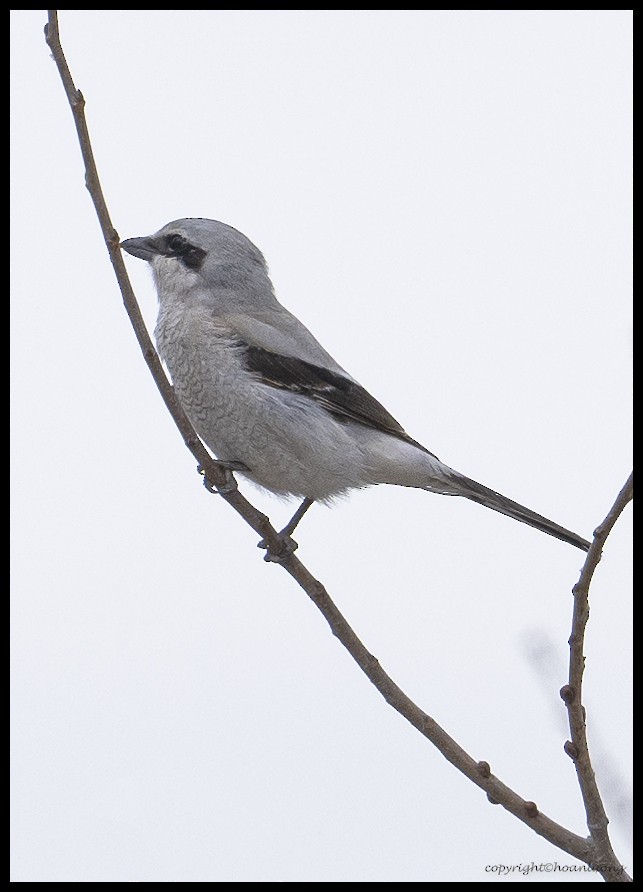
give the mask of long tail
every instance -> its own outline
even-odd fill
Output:
[[[448,481],[453,484],[453,490],[449,489],[449,494],[460,495],[489,508],[531,526],[568,543],[584,551],[588,551],[590,547],[590,542],[561,526],[477,482],[452,470],[448,476]],[[446,488],[441,491],[446,492]]]

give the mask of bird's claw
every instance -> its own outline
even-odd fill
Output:
[[[205,488],[212,494],[227,494],[237,489],[237,483],[231,471],[248,471],[247,466],[238,461],[226,461],[214,460],[216,464],[224,470],[225,475],[225,479],[224,483],[217,485],[213,484],[209,479],[202,465],[197,465],[197,472],[203,476],[203,483]]]
[[[298,547],[298,543],[292,538],[292,534],[303,516],[313,503],[313,500],[309,498],[304,498],[302,502],[290,520],[286,525],[277,535],[280,545],[276,551],[271,548],[266,538],[262,539],[256,547],[266,549],[265,561],[270,562],[283,563],[285,559],[291,555]]]
[[[261,540],[256,546],[265,550],[264,561],[268,562],[283,563],[298,547],[298,543],[289,535],[283,531],[277,534],[279,545],[277,550],[273,549],[265,538]]]

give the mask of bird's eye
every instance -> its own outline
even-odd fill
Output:
[[[184,253],[189,246],[189,244],[185,238],[178,234],[172,234],[166,237],[166,245],[171,253],[179,256]]]
[[[175,256],[187,267],[194,270],[199,269],[206,253],[205,251],[191,244],[184,236],[175,233],[167,236],[166,241],[167,250],[169,256]]]

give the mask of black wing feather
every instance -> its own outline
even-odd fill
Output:
[[[274,353],[258,346],[243,344],[248,369],[260,375],[262,382],[270,386],[305,395],[314,400],[338,420],[345,422],[350,420],[389,434],[411,443],[424,451],[428,451],[410,437],[392,415],[360,385],[338,373],[297,358]]]

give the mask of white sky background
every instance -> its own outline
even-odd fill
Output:
[[[148,234],[176,217],[205,215],[246,232],[266,255],[278,296],[413,435],[450,465],[588,537],[611,505],[630,471],[631,239],[631,11],[120,11],[62,11],[61,38],[76,84],[82,90],[103,188],[121,238]],[[12,12],[13,520],[13,882],[493,881],[486,865],[574,861],[493,805],[384,702],[336,641],[307,597],[279,567],[263,563],[254,533],[221,501],[207,494],[144,365],[125,313],[88,194],[71,114],[43,36],[44,10]],[[393,678],[471,754],[551,817],[584,836],[587,832],[573,765],[562,750],[567,733],[559,689],[565,681],[572,598],[582,552],[467,501],[381,486],[309,513],[297,534],[300,560],[323,582],[362,640]],[[585,685],[590,741],[618,855],[631,868],[627,815],[630,760],[630,508],[611,536],[591,592]],[[126,257],[146,319],[152,327],[157,303],[145,263]],[[241,484],[244,493],[281,526],[292,507]],[[525,881],[572,880],[570,875],[538,873]]]

